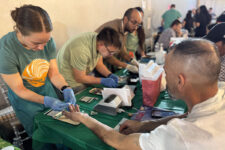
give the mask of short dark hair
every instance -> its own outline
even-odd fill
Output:
[[[170,27],[173,27],[175,25],[181,24],[181,22],[177,19],[173,21]]]
[[[209,83],[213,83],[217,81],[219,76],[220,70],[220,62],[219,53],[217,48],[214,43],[211,42],[207,40],[201,39],[187,39],[189,40],[185,40],[178,44],[170,48],[170,51],[172,51],[172,55],[174,56],[173,60],[176,61],[176,58],[180,59],[183,63],[190,62],[192,66],[191,69],[196,72],[202,76],[206,77]],[[189,61],[192,59],[194,61]],[[178,63],[180,62],[175,62]]]
[[[107,27],[106,27],[102,29],[97,36],[97,41],[100,41],[105,42],[103,43],[107,46],[113,46],[119,49],[121,48],[121,42],[119,36],[119,35],[114,29]]]
[[[175,4],[171,4],[170,8],[175,8]]]
[[[45,30],[47,32],[53,31],[51,30],[53,29],[52,24],[50,18],[48,14],[45,10],[40,7],[31,5],[24,5],[11,11],[11,16],[14,21],[15,21],[16,25],[15,27],[23,34],[21,35],[29,35],[31,31],[32,32],[41,32]]]
[[[131,15],[134,9],[135,10],[137,8],[129,8],[129,10],[128,8],[124,14],[123,18],[126,17],[129,19],[130,19]]]
[[[140,12],[144,14],[144,12],[142,8],[140,7],[135,7],[135,9],[136,9]]]

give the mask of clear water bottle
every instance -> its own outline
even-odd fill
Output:
[[[160,46],[158,42],[155,44],[154,51],[157,52],[161,49],[160,48],[159,46]]]
[[[160,46],[160,50],[157,52],[156,53],[156,63],[159,65],[163,65],[165,61],[165,56],[166,52],[163,50],[163,45],[161,42]]]

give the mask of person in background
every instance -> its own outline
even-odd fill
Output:
[[[118,33],[111,28],[103,28],[98,34],[94,32],[89,32],[78,35],[74,37],[67,41],[59,51],[57,55],[57,61],[59,69],[62,74],[66,80],[73,89],[75,93],[85,88],[87,84],[101,84],[107,87],[117,87],[118,81],[118,77],[110,72],[107,68],[103,63],[103,58],[106,58],[118,53],[121,46],[121,42],[120,42]],[[103,77],[102,78],[93,76],[94,75],[90,75],[95,68]]]
[[[175,4],[171,4],[170,9],[165,12],[162,16],[161,26],[162,25],[164,29],[165,30],[170,27],[174,20],[179,19],[181,17],[181,13],[174,8],[176,7]]]
[[[216,19],[216,15],[213,11],[213,8],[211,6],[208,11],[211,16],[211,19],[214,20]]]
[[[224,81],[225,83],[225,23],[222,23],[215,25],[204,38],[209,40],[215,43],[218,48],[220,57],[221,65],[221,67],[219,77],[219,81]]]
[[[225,11],[219,16],[218,16],[215,23],[209,25],[207,29],[208,29],[208,33],[209,31],[210,30],[216,25],[220,23],[224,23],[225,21]]]
[[[170,39],[173,37],[180,37],[182,36],[182,32],[181,31],[182,25],[180,21],[179,20],[175,20],[171,25],[171,27],[167,29],[162,32],[159,38],[158,43],[162,43],[163,44],[163,48],[166,50],[168,50],[170,42]]]
[[[29,136],[32,137],[34,116],[38,113],[43,111],[46,108],[51,108],[58,111],[68,108],[69,104],[75,104],[76,100],[73,91],[60,73],[59,73],[55,57],[56,55],[56,47],[53,38],[51,37],[52,25],[49,15],[45,10],[37,6],[29,5],[24,5],[11,11],[11,16],[16,24],[13,32],[10,32],[1,38],[0,43],[0,60],[2,61],[0,64],[0,70],[1,76],[8,87],[8,98],[18,118],[24,127]],[[59,100],[53,86],[62,91],[65,102]]]
[[[198,8],[198,13],[196,14],[194,20],[195,18],[195,37],[202,37],[206,35],[207,31],[207,26],[210,24],[211,20],[211,15],[209,14],[207,9],[205,5],[203,5]]]
[[[143,26],[143,22],[142,24],[137,30],[132,33],[128,33],[126,39],[126,47],[127,51],[132,58],[136,58],[135,55],[135,54],[137,51],[140,56],[141,54],[141,57],[145,56],[145,35]],[[141,7],[135,7],[135,9],[137,9],[141,14],[143,19],[144,16],[144,13]]]
[[[127,135],[122,134],[96,120],[85,113],[80,112],[76,107],[70,105],[70,112],[64,111],[63,114],[70,119],[82,123],[96,134],[101,139],[106,143],[116,149],[125,150],[149,150],[153,149],[168,150],[181,150],[188,149],[192,150],[207,149],[207,150],[214,149],[223,149],[225,137],[224,129],[225,123],[225,99],[224,101],[225,93],[225,83],[218,82],[218,77],[220,69],[220,62],[215,45],[209,41],[200,39],[191,39],[183,41],[171,49],[166,57],[166,62],[164,66],[166,76],[168,91],[173,98],[177,99],[181,99],[185,101],[188,107],[188,113],[187,118],[183,119],[176,118],[171,120],[165,124],[159,126],[149,133],[134,133]],[[152,126],[146,122],[139,122],[139,126],[137,122],[133,127],[144,127],[140,125],[145,125],[145,127]],[[130,127],[125,125],[127,121],[120,128],[121,131]]]
[[[190,10],[192,11],[192,18],[194,18],[196,14],[196,11],[198,10],[195,9]]]
[[[192,33],[193,32],[194,24],[194,19],[192,17],[192,12],[193,11],[189,10],[186,15],[185,20],[184,18],[183,24],[184,28],[188,30],[189,33]]]
[[[140,12],[137,9],[133,8],[129,8],[125,13],[122,19],[115,19],[111,21],[107,22],[99,27],[96,31],[98,34],[103,28],[108,27],[109,27],[113,29],[118,32],[120,39],[122,43],[121,49],[119,54],[117,55],[106,58],[104,61],[113,73],[114,72],[117,70],[113,67],[118,67],[125,68],[130,71],[134,73],[138,73],[138,63],[136,60],[136,59],[131,58],[127,52],[127,50],[125,46],[126,42],[126,37],[127,33],[132,33],[138,29],[138,27],[140,27],[142,23],[142,16]]]

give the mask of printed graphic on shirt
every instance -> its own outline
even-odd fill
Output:
[[[43,59],[37,59],[33,60],[28,66],[27,65],[23,72],[22,77],[24,79],[28,81],[31,85],[35,87],[39,87],[45,84],[46,77],[49,69],[50,64],[49,63],[49,62]]]

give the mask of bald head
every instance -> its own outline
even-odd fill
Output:
[[[171,50],[167,58],[167,62],[170,67],[175,73],[180,74],[184,74],[188,82],[201,85],[206,84],[212,84],[217,83],[218,78],[220,70],[220,61],[217,50],[214,44],[206,40],[198,39],[190,39],[184,41],[177,45],[171,48]]]
[[[129,19],[132,17],[140,17],[141,15],[139,11],[135,8],[130,8],[127,10],[126,11],[124,14],[124,17],[122,18],[127,17]]]
[[[141,12],[136,9],[133,9],[133,10],[130,17],[133,18],[137,19],[138,20],[136,21],[141,23],[142,21],[142,17]]]

